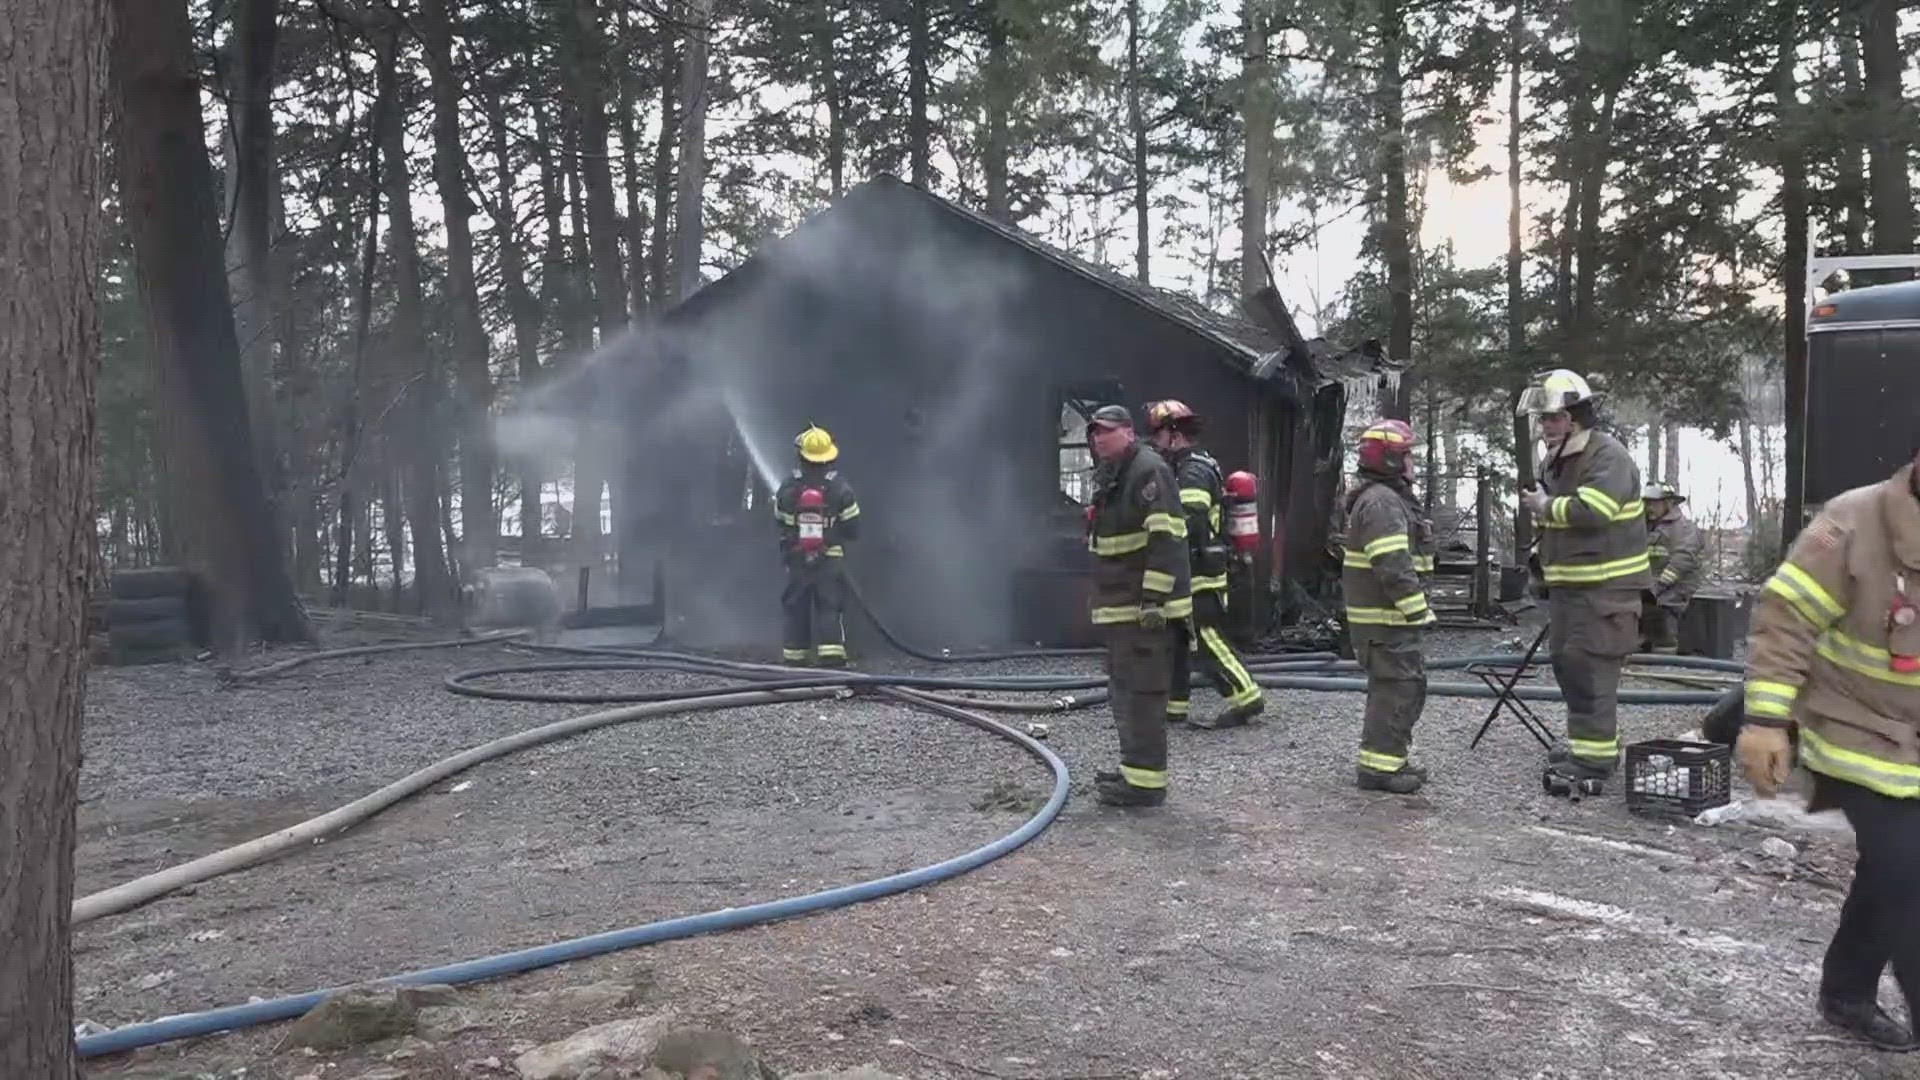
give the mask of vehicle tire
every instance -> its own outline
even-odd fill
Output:
[[[192,627],[185,617],[111,625],[108,635],[115,650],[183,647],[192,644]]]
[[[172,619],[189,619],[188,602],[184,596],[153,596],[149,597],[109,600],[106,606],[106,623],[111,627]]]
[[[110,591],[112,598],[124,600],[166,597],[184,597],[191,589],[191,575],[180,567],[148,567],[144,568],[115,570],[111,575]]]

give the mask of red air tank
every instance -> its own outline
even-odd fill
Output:
[[[1237,471],[1225,477],[1223,486],[1224,492],[1225,530],[1233,551],[1238,556],[1251,558],[1259,543],[1258,497],[1258,480],[1251,472]]]
[[[810,487],[800,491],[797,498],[798,548],[807,557],[817,556],[824,550],[826,517],[824,493],[819,489]]]

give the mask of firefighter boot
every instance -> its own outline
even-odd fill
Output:
[[[1603,767],[1591,766],[1569,758],[1558,761],[1550,761],[1542,776],[1543,790],[1548,794],[1577,801],[1582,797],[1593,797],[1601,795],[1604,790],[1604,782],[1612,771]]]
[[[1822,993],[1818,1003],[1819,1012],[1824,1020],[1881,1050],[1902,1053],[1920,1049],[1920,1041],[1872,999],[1861,1001],[1844,1001]]]
[[[1264,698],[1259,698],[1247,704],[1236,706],[1229,705],[1209,718],[1203,719],[1190,718],[1189,723],[1196,727],[1207,729],[1217,729],[1244,726],[1264,711]]]
[[[1150,807],[1163,805],[1165,799],[1165,789],[1138,787],[1128,782],[1119,771],[1103,771],[1095,774],[1096,800],[1103,805],[1125,807]]]
[[[1427,774],[1424,768],[1409,765],[1393,772],[1383,772],[1362,766],[1357,769],[1357,785],[1360,790],[1385,792],[1406,795],[1419,791],[1425,782]]]

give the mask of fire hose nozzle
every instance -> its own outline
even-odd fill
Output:
[[[1054,699],[1052,703],[1056,711],[1066,711],[1072,709],[1077,702],[1077,698],[1073,696],[1069,695]]]

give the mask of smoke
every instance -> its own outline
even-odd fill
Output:
[[[852,484],[862,507],[862,537],[848,549],[847,569],[892,626],[923,644],[957,645],[1008,641],[1014,631],[1015,569],[1038,551],[1034,509],[1052,499],[1055,469],[1048,343],[1036,332],[1028,258],[1000,241],[977,242],[970,230],[900,190],[898,198],[866,201],[863,213],[829,212],[775,243],[687,311],[620,336],[535,394],[527,404],[546,417],[501,423],[502,451],[560,457],[573,453],[573,423],[551,416],[589,409],[621,436],[608,464],[612,478],[637,463],[615,495],[638,505],[651,542],[676,543],[669,603],[713,641],[777,641],[779,572],[770,511],[758,502],[742,512],[749,465],[764,498],[793,468],[793,438],[810,423],[826,427],[840,447],[839,472]],[[731,475],[716,448],[731,442],[742,467]]]

